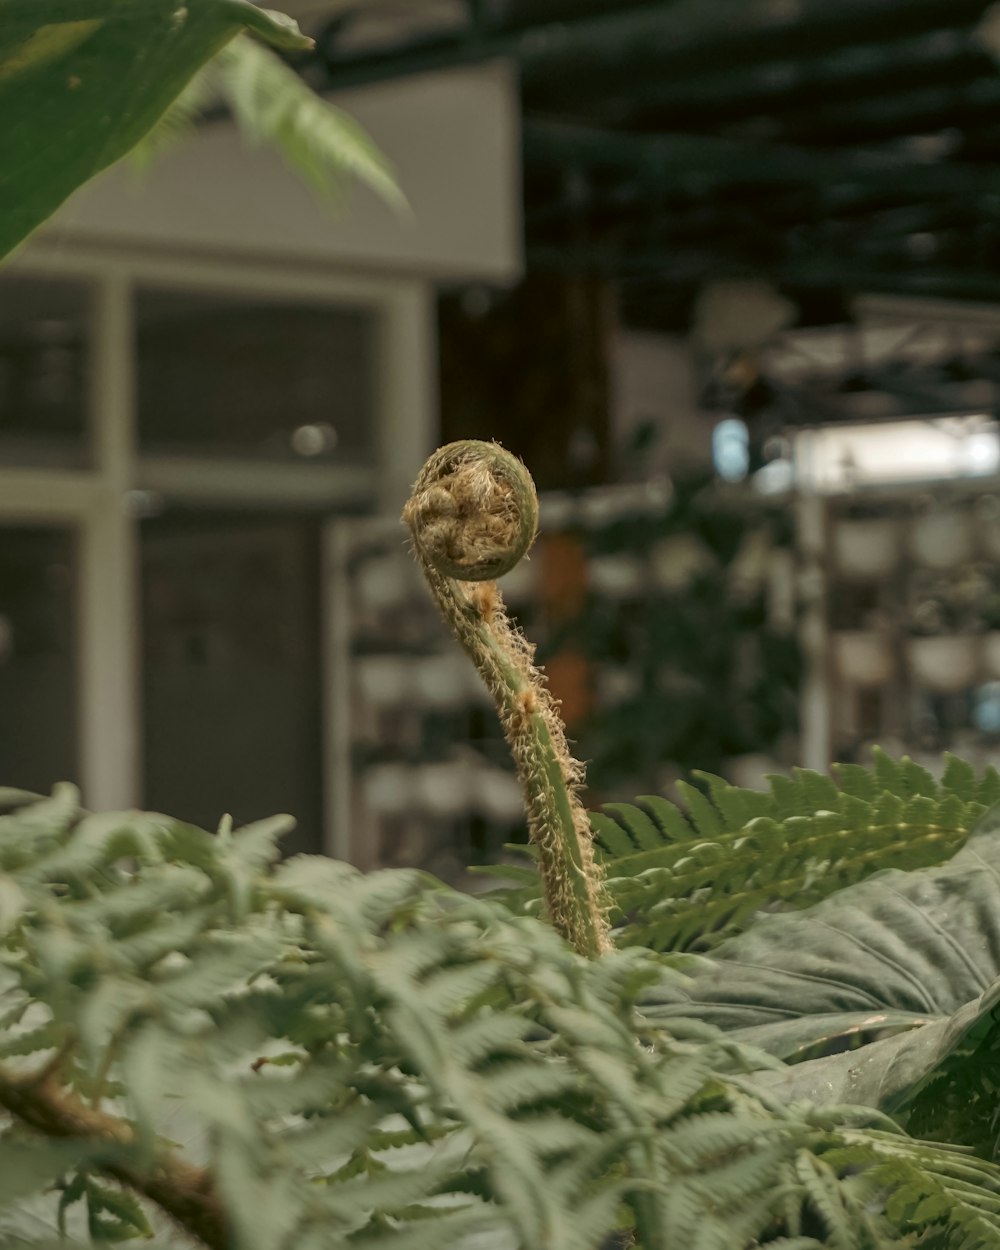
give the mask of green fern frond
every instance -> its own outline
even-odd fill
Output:
[[[984,812],[996,783],[991,772],[978,784],[952,769],[939,784],[907,760],[897,762],[878,752],[874,771],[850,775],[850,788],[839,789],[829,777],[798,769],[792,778],[774,778],[769,795],[740,790],[717,778],[704,776],[710,796],[686,786],[687,816],[663,798],[643,799],[632,809],[619,805],[611,812],[616,835],[625,830],[636,848],[630,854],[607,857],[608,888],[623,919],[617,940],[660,950],[706,948],[742,929],[763,908],[778,903],[802,908],[889,866],[910,869],[941,862],[960,848]],[[610,824],[608,816],[594,815],[595,835],[602,846]],[[652,848],[645,817],[653,819],[661,833],[660,845]]]
[[[910,1244],[937,1246],[949,1250],[991,1250],[1000,1244],[1000,1169],[957,1148],[942,1144],[918,1141],[901,1134],[874,1129],[854,1130],[846,1128],[823,1156],[825,1163],[840,1174],[856,1169],[862,1170],[865,1191],[880,1194],[886,1218]]]
[[[1,819],[23,821],[22,849],[6,870],[25,902],[0,946],[5,1015],[26,1034],[53,1021],[58,1028],[0,1063],[0,1222],[33,1192],[89,1224],[92,1242],[144,1233],[157,1205],[206,1245],[245,1250],[310,1250],[349,1244],[447,1250],[474,1236],[535,1250],[597,1250],[612,1231],[631,1230],[642,1247],[741,1250],[785,1236],[788,1247],[903,1245],[914,1228],[945,1227],[963,1249],[991,1214],[1000,1183],[992,1165],[865,1127],[854,1113],[781,1105],[754,1094],[742,1074],[773,1062],[694,1020],[668,1032],[640,1014],[639,1001],[653,986],[680,980],[656,955],[635,948],[582,960],[550,928],[483,898],[464,897],[412,871],[361,874],[346,865],[306,857],[273,866],[274,825],[213,837],[158,816],[88,818],[49,806],[47,835],[30,807]]]
[[[292,68],[264,45],[247,37],[236,38],[219,53],[211,67],[215,80],[245,135],[253,142],[266,142],[276,147],[296,170],[324,194],[336,188],[339,173],[360,180],[396,209],[405,209],[406,201],[387,162],[361,126],[345,112],[315,94]]]
[[[990,767],[981,778],[960,760],[950,756],[940,783],[910,759],[894,760],[876,748],[872,769],[854,765],[834,766],[838,780],[810,770],[796,769],[790,777],[772,776],[768,792],[744,790],[708,773],[696,773],[705,789],[679,782],[680,805],[658,796],[643,796],[631,804],[613,802],[590,814],[597,852],[607,874],[607,891],[614,904],[615,944],[643,946],[659,951],[707,950],[746,928],[761,911],[776,906],[803,908],[886,868],[913,869],[946,861],[962,846],[992,804],[1000,798],[1000,774]],[[539,909],[540,889],[527,868],[521,865],[512,885],[495,893],[515,912],[534,915]]]
[[[357,121],[312,91],[289,65],[259,41],[241,35],[225,47],[195,75],[131,152],[130,159],[142,173],[162,154],[193,133],[200,117],[214,104],[228,104],[238,125],[249,142],[274,146],[312,186],[326,195],[340,189],[340,181],[354,178],[367,185],[396,210],[406,209],[406,201],[387,161]]]
[[[171,103],[155,125],[144,135],[129,154],[129,159],[139,172],[145,172],[159,156],[193,133],[198,119],[217,96],[217,90],[214,84],[214,70],[211,63],[199,71]]]

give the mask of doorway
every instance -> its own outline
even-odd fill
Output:
[[[143,522],[141,536],[142,645],[145,806],[214,830],[224,812],[238,825],[285,811],[299,822],[284,844],[286,854],[322,848],[322,711],[319,654],[320,618],[319,521],[305,518],[192,514],[174,514]]]
[[[75,529],[70,526],[0,526],[0,784],[47,794],[58,781],[79,782],[78,701],[78,660],[76,642],[78,547]]]

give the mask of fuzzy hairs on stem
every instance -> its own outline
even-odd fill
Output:
[[[554,927],[580,953],[593,959],[611,947],[600,871],[594,860],[589,820],[578,795],[584,779],[583,766],[570,755],[562,720],[541,671],[534,665],[534,648],[508,617],[495,579],[511,569],[528,552],[538,529],[538,503],[533,481],[522,462],[495,443],[463,439],[438,450],[426,461],[403,512],[416,556],[438,606],[460,644],[472,660],[495,702],[514,759],[525,798],[530,836],[536,847],[548,913]]]

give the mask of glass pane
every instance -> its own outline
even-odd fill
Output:
[[[87,365],[90,305],[90,288],[77,283],[6,274],[0,277],[0,464],[82,467],[89,462],[86,413]]]
[[[239,824],[285,811],[297,817],[298,829],[284,844],[289,852],[321,848],[321,728],[319,654],[319,552],[317,524],[296,520],[244,520],[200,515],[158,518],[142,525],[142,559],[146,805],[213,830],[226,812]]]
[[[77,750],[77,662],[75,644],[76,541],[71,530],[0,528],[0,784],[46,793],[60,780],[78,781]]]
[[[142,452],[278,460],[320,460],[349,465],[371,463],[374,452],[375,387],[374,383],[375,315],[365,310],[320,305],[256,302],[233,297],[145,290],[137,298],[138,346],[139,439]]]

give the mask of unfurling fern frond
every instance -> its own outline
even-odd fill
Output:
[[[837,779],[798,768],[791,777],[773,776],[769,792],[742,789],[710,774],[697,774],[706,790],[679,782],[680,804],[647,795],[630,804],[610,804],[590,814],[598,855],[607,872],[607,891],[615,906],[615,944],[644,946],[659,951],[707,950],[744,929],[761,910],[775,906],[806,907],[885,868],[913,869],[946,861],[962,846],[986,810],[1000,800],[1000,774],[990,767],[980,779],[968,765],[951,756],[940,783],[911,759],[894,760],[876,749],[873,767],[836,766]],[[538,888],[525,879],[503,895],[516,910],[537,909]]]

